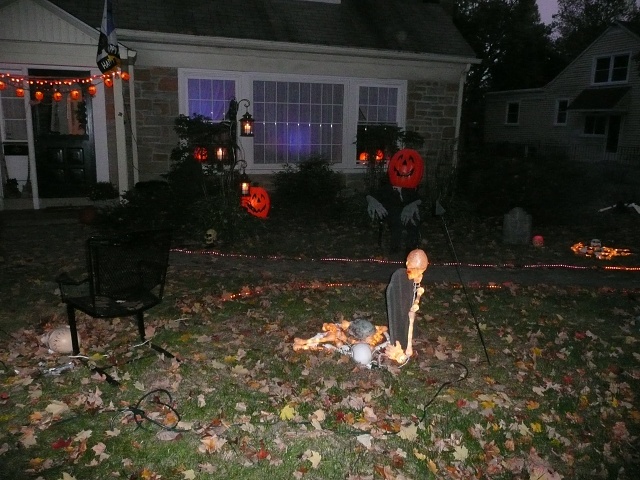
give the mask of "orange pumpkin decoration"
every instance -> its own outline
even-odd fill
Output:
[[[89,85],[87,89],[88,92],[92,97],[96,95],[97,91],[97,87],[96,86],[92,84],[93,85]]]
[[[260,218],[267,218],[270,208],[270,198],[267,191],[261,187],[252,187],[249,188],[249,196],[242,200],[242,204],[250,214]]]
[[[392,186],[404,188],[416,188],[419,184],[422,178],[424,171],[424,162],[418,151],[411,149],[404,149],[397,152],[390,161],[388,167],[388,177]]]
[[[203,147],[199,146],[194,149],[193,155],[195,159],[196,160],[201,163],[205,162],[208,158],[208,151],[206,147]]]
[[[6,88],[6,83],[2,81],[0,81],[0,91],[5,90]]]
[[[120,74],[121,79],[124,81],[128,81],[130,77],[130,74],[128,72],[124,71],[123,70]]]
[[[24,89],[22,88],[16,88],[15,92],[16,96],[21,98],[24,97]]]
[[[376,162],[380,162],[384,160],[384,153],[382,150],[378,149],[376,152],[375,158]]]
[[[361,162],[367,162],[369,158],[369,154],[365,151],[362,151],[359,155],[358,160]]]
[[[70,98],[74,101],[79,101],[81,98],[81,92],[78,90],[75,89],[70,92]]]
[[[113,79],[110,77],[105,77],[104,80],[104,85],[107,87],[112,87],[113,85]]]
[[[38,90],[37,90],[34,92],[34,96],[35,100],[40,101],[42,101],[44,97],[44,93],[42,91]]]
[[[52,96],[53,100],[54,100],[57,102],[61,101],[63,97],[63,95],[61,92],[57,91],[55,91]]]

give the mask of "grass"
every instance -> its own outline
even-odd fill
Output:
[[[100,322],[79,316],[83,352],[121,382],[113,387],[81,364],[57,376],[43,373],[69,359],[48,352],[38,341],[43,332],[66,321],[51,279],[61,270],[80,270],[82,240],[92,228],[76,225],[67,229],[48,228],[46,242],[34,227],[12,228],[13,239],[34,245],[29,250],[3,238],[2,301],[0,343],[0,478],[56,480],[66,478],[186,479],[190,478],[357,479],[490,478],[500,479],[637,478],[640,425],[638,340],[640,319],[637,284],[625,289],[541,285],[537,286],[429,283],[417,315],[414,358],[402,368],[385,363],[382,368],[364,369],[345,355],[325,351],[293,352],[293,338],[311,338],[325,323],[364,315],[378,325],[385,324],[385,282],[367,281],[366,269],[356,272],[360,281],[347,282],[350,271],[314,281],[311,274],[273,263],[270,272],[250,261],[234,265],[208,257],[181,256],[170,268],[165,301],[148,314],[148,326],[154,331],[153,341],[178,356],[179,363],[137,344],[135,325],[127,319]],[[545,248],[501,245],[500,218],[476,220],[451,214],[447,231],[461,261],[527,264],[568,263],[586,265],[593,260],[574,257],[568,246],[597,236],[610,243],[635,249],[636,217],[624,217],[624,228],[607,216],[585,225],[544,225]],[[374,229],[365,222],[342,225],[314,225],[274,216],[268,227],[236,248],[243,253],[314,257],[330,255],[358,258],[383,257]],[[448,237],[438,218],[427,218],[424,225],[425,249],[434,263],[452,261]],[[638,265],[634,256],[614,260],[612,264]],[[481,329],[491,363],[487,363],[475,322]]]

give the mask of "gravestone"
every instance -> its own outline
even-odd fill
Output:
[[[391,344],[395,345],[395,341],[399,341],[403,350],[406,350],[408,342],[409,319],[408,314],[410,309],[413,304],[414,290],[414,282],[408,278],[406,268],[400,268],[395,271],[392,276],[386,290],[387,315]]]
[[[520,244],[524,245],[529,244],[531,240],[532,222],[531,216],[523,209],[517,206],[504,215],[503,226],[503,244]]]

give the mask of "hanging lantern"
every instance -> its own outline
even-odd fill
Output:
[[[16,88],[15,92],[17,97],[21,97],[20,98],[24,97],[24,93],[25,93],[23,88]]]
[[[240,125],[241,127],[240,131],[240,135],[244,137],[254,137],[254,132],[253,128],[254,124],[254,121],[251,115],[247,112],[243,116],[240,121]]]
[[[92,84],[93,85],[89,85],[87,89],[88,93],[93,97],[95,96],[97,92],[97,88],[96,86]]]
[[[240,176],[240,188],[241,196],[244,197],[248,197],[250,193],[250,181],[248,176],[243,170],[243,172]]]
[[[81,93],[79,90],[75,89],[70,92],[70,98],[74,101],[79,101],[81,98]]]
[[[419,184],[422,178],[424,170],[424,162],[418,151],[411,149],[402,149],[395,154],[391,159],[388,166],[388,176],[392,186],[404,188],[416,188]]]
[[[208,151],[206,147],[198,146],[199,147],[195,147],[193,154],[194,159],[199,162],[202,163],[206,162],[208,158]]]
[[[130,74],[128,72],[124,71],[123,70],[120,74],[121,79],[124,81],[128,81],[130,77]]]
[[[0,91],[5,90],[6,88],[6,83],[2,81],[0,81]]]
[[[59,91],[55,91],[52,96],[53,100],[57,102],[61,101],[63,97],[63,94]]]
[[[35,100],[39,101],[39,102],[43,100],[44,97],[44,93],[42,91],[38,90],[37,89],[34,93],[34,96]]]
[[[104,83],[106,87],[112,87],[113,85],[113,79],[110,77],[105,77],[104,79]]]
[[[249,187],[249,196],[242,203],[250,214],[260,218],[266,218],[268,215],[270,207],[270,199],[266,190],[261,187]]]
[[[216,159],[217,161],[222,162],[226,160],[228,155],[228,151],[227,147],[223,146],[216,146],[215,153]]]

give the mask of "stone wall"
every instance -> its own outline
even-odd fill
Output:
[[[453,175],[453,157],[456,138],[456,118],[458,106],[458,83],[426,82],[409,82],[407,97],[407,112],[406,131],[417,131],[425,140],[425,146],[419,150],[425,162],[425,186],[427,196],[434,200],[445,196]]]
[[[178,95],[178,82],[177,69],[173,68],[148,67],[136,67],[135,75],[137,129],[140,181],[157,179],[169,170],[171,152],[177,145],[178,137],[174,129],[175,121],[179,114]]]

